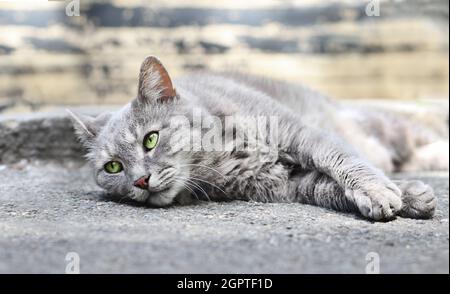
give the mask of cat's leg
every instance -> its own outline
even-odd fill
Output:
[[[296,175],[290,178],[289,185],[289,193],[294,196],[294,201],[306,204],[318,206],[343,212],[358,212],[359,210],[355,202],[351,201],[347,196],[346,198],[344,189],[334,180],[325,174],[317,171],[311,171]]]
[[[290,143],[287,152],[293,162],[301,166],[305,170],[316,170],[327,175],[335,181],[344,191],[345,197],[351,202],[355,204],[361,214],[368,218],[375,220],[388,220],[394,218],[396,214],[400,211],[402,204],[400,189],[379,170],[375,168],[363,159],[346,144],[337,138],[332,134],[327,134],[315,129],[308,127],[303,127],[298,129],[297,135],[291,137]]]
[[[314,205],[343,212],[357,212],[366,209],[366,206],[358,207],[358,202],[355,202],[345,194],[345,190],[334,180],[328,176],[317,171],[311,171],[291,177],[289,184],[291,193],[295,196],[294,200],[306,204]],[[399,181],[398,184],[402,194],[402,206],[397,215],[408,218],[419,218],[424,219],[433,217],[436,206],[436,200],[434,196],[433,191],[429,186],[419,181]]]
[[[410,218],[426,219],[431,218],[434,214],[436,206],[436,199],[432,188],[424,183],[420,181],[396,181],[396,183],[402,191],[402,199],[403,203],[402,208],[399,213],[400,216]]]

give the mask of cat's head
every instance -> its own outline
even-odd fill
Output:
[[[127,197],[142,202],[158,206],[164,206],[170,204],[183,190],[190,171],[188,163],[190,162],[189,153],[182,151],[184,146],[180,145],[174,149],[171,138],[181,138],[188,134],[184,134],[185,129],[174,127],[170,122],[172,117],[188,111],[180,101],[166,70],[157,58],[150,56],[142,64],[139,77],[138,96],[122,109],[115,113],[106,113],[94,118],[72,114],[75,129],[78,137],[88,151],[87,157],[94,167],[96,182],[109,193],[116,196]]]

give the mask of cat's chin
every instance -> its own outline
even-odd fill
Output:
[[[167,195],[161,194],[163,195],[158,194],[160,195],[150,196],[148,197],[146,201],[146,203],[152,206],[159,207],[164,207],[168,206],[172,204],[175,198],[176,197],[171,197]]]
[[[163,207],[171,205],[174,201],[177,194],[177,187],[173,186],[157,192],[151,192],[147,190],[135,189],[130,197],[131,199],[140,203],[146,204],[150,206],[159,207]]]
[[[130,198],[135,201],[146,204],[150,206],[157,207],[165,207],[179,202],[180,197],[184,199],[186,195],[189,196],[190,194],[184,189],[182,184],[176,182],[171,185],[168,185],[159,189],[144,190],[142,189],[134,188],[131,194]],[[184,203],[188,201],[180,201]]]
[[[176,185],[169,188],[155,193],[148,193],[146,198],[145,201],[146,204],[157,207],[165,207],[171,205],[174,201],[178,193]]]

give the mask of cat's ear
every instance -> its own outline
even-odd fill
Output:
[[[86,146],[90,146],[89,145],[98,134],[101,129],[106,123],[110,119],[111,115],[110,113],[104,113],[96,117],[92,117],[84,115],[74,113],[70,110],[66,109],[72,121],[75,132],[80,141]]]
[[[155,56],[148,56],[141,65],[139,77],[138,93],[137,102],[146,104],[151,103],[160,103],[169,102],[177,98],[177,94],[168,73],[160,61]]]

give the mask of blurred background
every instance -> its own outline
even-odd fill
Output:
[[[144,1],[132,0],[96,1],[80,0],[80,16],[66,16],[66,7],[71,1],[20,0],[0,1],[0,114],[43,110],[56,105],[121,104],[130,100],[136,93],[138,68],[144,57],[151,54],[159,57],[173,76],[200,69],[218,70],[235,69],[302,83],[333,97],[344,99],[385,99],[405,101],[427,101],[448,99],[449,85],[449,0],[379,0],[380,16],[367,16],[366,6],[377,1],[359,0],[326,1],[320,0],[262,0],[254,1],[232,0],[163,0]]]

